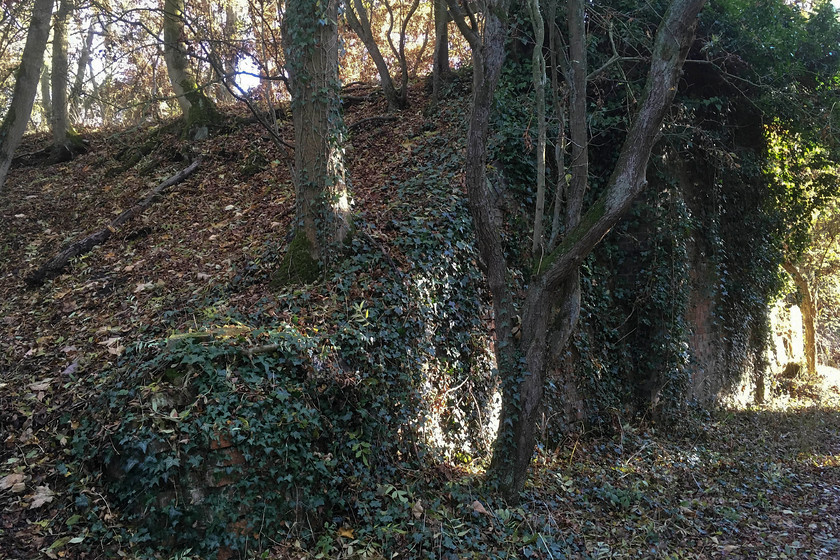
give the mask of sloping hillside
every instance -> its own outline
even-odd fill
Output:
[[[67,164],[14,170],[0,210],[0,558],[192,557],[265,558],[833,558],[840,554],[840,513],[838,509],[840,425],[836,396],[785,408],[711,414],[662,434],[647,421],[632,425],[616,413],[611,434],[554,434],[558,448],[541,447],[531,483],[521,504],[505,504],[480,484],[489,449],[495,392],[489,337],[492,328],[461,184],[464,105],[455,101],[430,114],[419,104],[391,120],[376,120],[378,101],[354,104],[345,113],[353,133],[347,157],[358,219],[346,262],[313,285],[269,288],[289,233],[295,205],[286,158],[257,124],[237,126],[187,147],[166,128],[91,132],[89,152]],[[33,289],[25,277],[66,245],[100,229],[200,154],[198,170],[85,256],[74,259],[64,273]],[[20,152],[33,153],[49,141],[34,136]]]

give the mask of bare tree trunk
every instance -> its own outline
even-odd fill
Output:
[[[52,63],[51,88],[52,94],[52,114],[51,125],[53,138],[52,161],[66,161],[72,158],[73,151],[68,144],[68,114],[67,99],[68,77],[68,54],[67,23],[71,8],[69,0],[61,0],[55,19],[53,30]]]
[[[801,308],[803,320],[804,336],[804,349],[806,361],[806,367],[808,375],[816,375],[816,339],[815,335],[816,311],[808,281],[798,268],[791,261],[785,261],[782,266],[791,276],[801,296]]]
[[[224,38],[226,43],[224,47],[223,69],[225,74],[222,79],[229,82],[235,80],[236,72],[236,51],[231,47],[231,43],[236,40],[237,30],[237,15],[232,3],[226,5],[225,17]],[[227,102],[231,102],[235,100],[234,94],[223,84],[221,85],[219,99]]]
[[[564,345],[577,319],[577,273],[583,260],[626,210],[634,198],[646,186],[646,170],[652,149],[676,91],[678,78],[693,38],[697,15],[706,0],[674,0],[657,31],[645,93],[603,197],[590,208],[551,254],[536,262],[523,304],[522,333],[518,345],[513,338],[510,323],[514,295],[506,284],[507,267],[499,233],[491,219],[492,206],[487,192],[485,171],[489,115],[503,60],[507,27],[498,16],[507,13],[507,0],[492,1],[485,11],[483,37],[474,18],[467,24],[456,0],[448,0],[450,11],[473,49],[474,89],[467,145],[465,176],[470,208],[475,224],[478,249],[485,264],[496,320],[496,357],[503,390],[500,426],[488,474],[507,498],[515,500],[523,488],[535,443],[535,426],[541,402],[550,349]]]
[[[449,14],[447,8],[446,0],[433,0],[434,25],[435,31],[435,46],[433,62],[433,73],[432,77],[433,87],[433,101],[438,101],[440,94],[441,82],[450,73],[448,29]]]
[[[569,117],[571,148],[571,180],[566,198],[565,227],[568,232],[579,223],[584,196],[588,181],[588,145],[586,95],[587,73],[585,21],[585,0],[567,0],[567,17],[569,24],[569,78],[570,96]]]
[[[549,46],[551,66],[552,101],[554,110],[558,123],[558,130],[554,145],[554,153],[557,170],[557,178],[555,184],[555,196],[553,212],[551,233],[548,243],[548,248],[552,249],[561,232],[561,212],[563,205],[564,196],[567,190],[567,185],[565,165],[566,135],[565,129],[567,120],[566,115],[565,89],[561,89],[559,80],[560,74],[560,40],[556,20],[557,0],[549,0],[548,9],[549,33]]]
[[[84,83],[91,52],[93,41],[95,35],[93,22],[91,22],[78,62],[74,82],[69,94],[71,108],[70,113],[74,123],[79,123],[84,120],[84,116],[82,112],[82,96],[84,89]]]
[[[46,45],[49,33],[49,26],[54,0],[34,0],[32,15],[26,41],[22,55],[21,64],[18,70],[11,104],[0,128],[0,191],[4,185],[14,153],[20,142],[30,117],[36,94]]]
[[[217,115],[215,107],[211,100],[198,87],[194,78],[190,72],[185,47],[183,43],[185,0],[164,0],[164,56],[170,81],[186,121],[185,134],[196,139],[202,139],[207,137],[209,133],[208,126],[217,120]]]
[[[52,120],[52,107],[50,89],[50,73],[49,66],[45,58],[42,69],[40,81],[41,99],[41,104],[44,120],[44,124],[48,127]]]
[[[387,102],[389,111],[404,108],[401,97],[397,92],[387,64],[372,33],[372,29],[369,15],[361,0],[346,1],[346,18],[349,25],[354,32],[362,41],[374,62],[380,77],[381,86]]]
[[[400,107],[404,108],[408,106],[408,91],[409,73],[408,62],[405,53],[405,48],[407,32],[407,27],[409,23],[419,6],[419,0],[414,0],[410,6],[407,12],[402,18],[400,29],[399,44],[395,52],[401,68],[401,82],[399,102],[400,102]],[[391,8],[390,3],[386,2],[389,12],[391,12]],[[389,33],[389,43],[391,37]],[[392,49],[394,45],[391,43]]]
[[[281,283],[298,280],[310,281],[317,277],[318,270],[328,266],[332,256],[348,234],[350,213],[349,197],[345,181],[343,153],[344,126],[341,113],[338,67],[338,33],[337,24],[339,0],[302,0],[288,4],[283,23],[285,31],[283,37],[292,103],[292,112],[295,136],[295,178],[297,233],[274,281]]]
[[[546,102],[545,98],[546,76],[546,64],[544,55],[542,51],[544,42],[544,22],[540,10],[539,0],[529,0],[528,5],[535,36],[532,67],[538,125],[536,201],[532,245],[532,255],[539,258],[539,251],[543,245],[543,223],[545,207],[546,151]]]

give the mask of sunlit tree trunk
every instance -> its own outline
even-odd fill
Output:
[[[275,276],[276,281],[310,281],[331,262],[349,232],[350,205],[345,179],[343,146],[344,128],[340,104],[340,86],[338,70],[338,0],[302,0],[288,4],[284,19],[283,40],[291,96],[295,143],[296,235],[278,274],[289,274],[285,279]]]
[[[19,144],[27,125],[32,109],[37,90],[49,29],[54,0],[34,0],[32,15],[19,69],[16,74],[16,80],[11,104],[0,128],[0,190],[4,185],[15,151]]]
[[[808,375],[815,375],[817,371],[816,366],[816,338],[815,334],[816,316],[816,310],[808,281],[799,269],[791,261],[785,261],[782,266],[792,277],[801,297],[800,307],[802,312],[804,335],[804,350],[806,361],[806,367]]]

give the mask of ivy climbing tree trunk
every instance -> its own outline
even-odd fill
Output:
[[[170,81],[185,119],[185,135],[195,139],[205,139],[209,134],[209,126],[217,122],[219,117],[214,104],[198,86],[190,71],[183,39],[185,35],[184,30],[185,0],[165,0],[163,29],[164,33],[164,56]]]
[[[14,90],[10,107],[0,126],[0,191],[3,188],[15,151],[19,144],[27,125],[32,109],[38,86],[44,54],[49,33],[50,18],[52,13],[54,0],[35,0],[32,9],[32,15],[19,69],[17,70]]]
[[[283,42],[290,91],[295,143],[296,234],[274,279],[274,285],[298,281],[308,282],[317,278],[319,271],[329,266],[350,231],[350,201],[345,179],[343,142],[345,130],[341,112],[338,55],[339,44],[337,20],[339,0],[301,0],[288,3],[283,23]]]
[[[508,269],[499,230],[493,226],[491,201],[486,186],[487,143],[490,113],[503,60],[507,26],[499,17],[508,11],[508,0],[489,0],[485,5],[483,31],[474,18],[467,20],[456,0],[447,0],[455,21],[472,48],[474,69],[473,96],[467,143],[465,178],[471,214],[474,220],[478,250],[484,262],[495,314],[497,367],[502,380],[502,408],[499,429],[488,474],[507,498],[516,500],[524,486],[535,443],[535,426],[543,394],[550,348],[564,347],[577,319],[574,298],[579,268],[585,258],[617,221],[647,184],[646,171],[651,152],[675,93],[683,63],[693,40],[697,15],[706,0],[673,0],[656,34],[646,86],[636,116],[623,145],[603,196],[593,204],[550,254],[536,260],[522,306],[521,338],[514,340],[511,322],[516,294],[507,284]]]
[[[808,281],[802,272],[790,261],[784,261],[783,267],[791,276],[801,296],[801,308],[803,321],[804,337],[804,350],[806,361],[807,374],[812,376],[817,374],[816,365],[816,338],[815,334],[816,316],[816,310]]]

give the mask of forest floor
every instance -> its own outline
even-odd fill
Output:
[[[0,559],[105,557],[117,552],[96,547],[65,488],[72,437],[93,397],[95,373],[112,366],[133,342],[189,330],[196,321],[194,303],[218,287],[238,282],[244,271],[266,268],[267,254],[286,237],[295,206],[286,157],[255,123],[192,146],[204,159],[196,173],[90,253],[73,260],[66,272],[36,288],[25,285],[24,277],[67,244],[101,228],[165,178],[186,167],[177,136],[161,135],[137,166],[119,169],[144,129],[88,132],[90,151],[71,162],[47,167],[21,167],[12,171],[0,202]],[[486,500],[472,486],[476,473],[446,468],[447,495],[441,510],[425,512],[441,523],[433,542],[401,552],[399,558],[456,557],[459,546],[478,559],[484,538],[498,556],[520,558],[840,558],[840,399],[836,371],[823,370],[825,383],[816,390],[747,410],[718,410],[688,429],[663,432],[618,420],[618,430],[609,437],[581,434],[569,438],[555,450],[541,448],[524,501],[514,507]],[[387,214],[388,196],[381,188],[386,179],[406,174],[395,154],[411,149],[412,140],[422,134],[423,113],[408,111],[397,124],[372,122],[355,133],[348,163],[358,206],[372,216]],[[265,551],[267,558],[378,557],[376,543],[360,528],[340,529],[316,552],[292,540]],[[218,306],[243,311],[272,297],[266,282],[253,282],[233,291]],[[371,103],[349,109],[349,124],[376,114],[378,107]],[[27,137],[20,153],[33,152],[49,143],[46,135]],[[406,505],[406,518],[412,520],[410,503]]]

